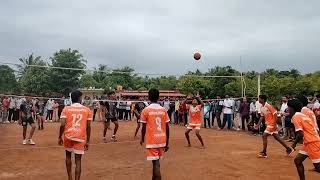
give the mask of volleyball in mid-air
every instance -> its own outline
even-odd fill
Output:
[[[199,52],[195,52],[197,53],[194,53],[194,59],[196,60],[200,60],[201,58],[201,54]]]

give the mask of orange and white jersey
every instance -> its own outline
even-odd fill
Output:
[[[70,106],[66,106],[63,110],[61,114],[61,118],[66,120],[65,121],[65,126],[64,135],[67,139],[78,142],[85,142],[86,138],[86,134],[87,122],[92,120],[93,115],[90,109],[78,103],[75,103]]]
[[[202,113],[202,106],[200,105],[198,105],[195,107],[191,105],[189,107],[189,125],[194,126],[195,126],[201,125],[202,115],[201,117]]]
[[[267,103],[265,103],[265,104],[261,109],[261,115],[264,116],[265,120],[267,126],[276,126],[277,122],[276,124],[275,114],[277,114],[277,110],[271,105]]]
[[[318,131],[319,129],[317,122],[317,119],[315,113],[310,109],[306,107],[303,107],[301,111],[301,113],[305,114],[307,116],[312,119],[312,122],[313,120],[315,126]]]
[[[295,127],[295,130],[298,131],[303,131],[304,139],[304,144],[312,142],[320,142],[320,138],[318,132],[317,133],[317,128],[314,123],[314,122],[311,118],[304,114],[299,112],[298,112],[292,117],[292,121]]]
[[[170,120],[166,109],[162,107],[158,104],[151,104],[143,110],[141,114],[141,118],[140,122],[142,123],[146,123],[146,148],[158,148],[165,147],[166,145],[166,138],[167,140],[166,133],[166,125]]]

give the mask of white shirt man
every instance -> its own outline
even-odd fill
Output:
[[[256,101],[256,112],[257,110],[258,114],[262,114],[261,113],[262,104],[258,102],[260,101]]]
[[[232,108],[234,104],[233,101],[234,103],[234,101],[228,98],[224,100],[223,107],[224,105],[223,113],[226,114],[233,114],[233,109]]]
[[[288,107],[287,102],[283,102],[285,103],[282,103],[280,111],[281,114],[285,113],[285,112]]]
[[[15,109],[16,107],[16,99],[13,97],[11,97],[10,100],[9,109]]]
[[[170,109],[170,101],[169,100],[165,100],[163,106],[168,112]]]
[[[255,113],[256,113],[257,109],[256,108],[256,102],[251,102],[250,105],[250,114]]]
[[[317,99],[313,106],[313,110],[319,109],[320,107],[319,99],[318,101]]]
[[[22,105],[23,100],[24,99],[20,98],[16,100],[16,109],[20,110],[20,106]]]
[[[53,100],[49,99],[47,102],[47,110],[53,110]]]

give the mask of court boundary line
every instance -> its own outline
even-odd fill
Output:
[[[0,151],[18,150],[26,150],[43,149],[64,148],[63,144],[62,146],[57,145],[51,146],[43,146],[25,145],[20,145],[23,147],[14,147],[4,148],[0,148]],[[89,144],[89,147],[92,146],[108,145],[115,144],[124,144],[128,143],[129,144],[134,142],[138,144],[136,145],[139,145],[139,140],[129,140],[125,141],[112,142],[102,143],[104,142],[99,143]],[[226,135],[228,136],[215,136],[212,138],[224,138],[229,136],[230,138],[230,135]],[[186,138],[173,138],[175,139],[171,139],[171,141],[174,140],[183,140]],[[145,148],[145,145],[141,146],[144,148]]]

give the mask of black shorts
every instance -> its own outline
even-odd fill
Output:
[[[23,118],[22,121],[22,126],[27,126],[29,123],[30,125],[34,123],[34,119],[31,117],[27,118]]]
[[[110,121],[113,122],[117,122],[118,121],[117,118],[106,118],[106,122],[109,123]]]
[[[294,128],[294,124],[292,123],[290,118],[285,118],[285,127],[288,128]]]

